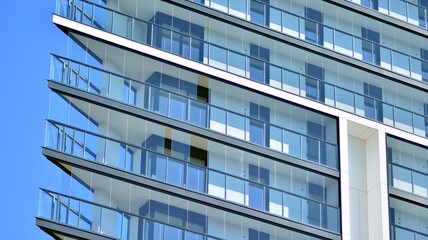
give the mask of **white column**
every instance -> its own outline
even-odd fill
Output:
[[[341,203],[341,213],[342,240],[351,240],[351,223],[350,200],[349,166],[348,153],[348,124],[347,120],[343,118],[339,118],[339,136],[340,156],[339,154],[340,160],[340,169]]]

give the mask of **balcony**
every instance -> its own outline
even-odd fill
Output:
[[[393,127],[425,137],[427,130],[428,117],[381,101],[371,97],[353,92],[318,79],[286,69],[276,65],[232,51],[184,34],[160,27],[153,23],[142,21],[102,7],[88,2],[76,1],[73,8],[59,4],[58,13],[73,20],[131,39],[198,62],[212,66],[249,79],[258,82],[319,102]],[[116,16],[125,17],[130,25],[126,33],[114,31],[119,28],[121,21],[117,21],[116,25],[110,21],[106,21],[105,16]],[[151,38],[147,38],[148,30],[162,32],[165,44],[160,46]],[[255,65],[259,66],[261,72],[270,72],[257,77],[251,73]],[[188,40],[178,44],[183,46],[175,49],[177,38]],[[102,21],[97,19],[95,14],[101,12]],[[244,133],[240,130],[237,134],[240,138],[244,138]],[[91,92],[97,92],[93,88]]]
[[[428,174],[423,172],[418,171],[413,169],[390,162],[388,163],[389,171],[389,185],[392,187],[426,198],[428,198]]]
[[[168,117],[220,133],[274,150],[279,151],[294,157],[317,164],[336,169],[338,168],[338,151],[337,146],[328,142],[308,136],[265,122],[215,106],[161,89],[141,82],[64,58],[52,55],[51,80],[94,94]],[[144,93],[145,97],[141,97]]]
[[[379,12],[408,23],[426,29],[428,28],[428,22],[427,7],[425,6],[419,5],[409,1],[401,0],[383,0],[375,1],[379,3],[373,4],[369,3],[373,1],[363,1],[363,3],[357,3],[352,0],[345,0],[362,6]]]
[[[352,35],[340,30],[332,28],[321,23],[297,15],[256,0],[242,0],[238,5],[235,0],[209,0],[205,1],[195,0],[185,0],[192,2],[218,10],[268,28],[322,47],[382,68],[419,81],[428,81],[428,79],[423,79],[424,67],[428,61],[387,47],[373,41]],[[251,15],[258,15],[254,12],[258,12],[262,17],[251,19]],[[396,2],[403,2],[404,11],[406,6],[405,1],[397,0]],[[256,6],[259,10],[253,9],[254,13],[249,11]],[[414,6],[410,2],[407,6]],[[426,13],[426,8],[421,9]],[[426,24],[426,18],[423,23]]]
[[[160,239],[168,240],[173,238],[179,239],[215,240],[216,238],[159,222],[143,217],[124,212],[120,210],[108,207],[84,200],[43,189],[40,189],[38,217],[52,221],[59,224],[62,224],[112,238],[125,240],[150,239],[149,233],[154,231],[154,229],[158,230]],[[131,233],[131,231],[137,231],[138,228],[139,234]]]
[[[45,147],[90,161],[120,169],[127,172],[149,178],[189,190],[246,206],[250,208],[285,218],[290,220],[337,233],[340,231],[340,209],[318,199],[301,197],[301,196],[246,179],[238,177],[200,165],[167,156],[142,147],[132,145],[81,130],[52,121],[47,122]]]
[[[403,239],[410,240],[428,240],[428,235],[420,233],[416,231],[406,228],[394,225],[391,225],[390,228],[391,234],[391,239],[394,240],[399,240]]]

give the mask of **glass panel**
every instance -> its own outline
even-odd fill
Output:
[[[209,65],[223,70],[226,70],[227,55],[227,51],[224,49],[213,45],[209,45],[209,50],[210,54],[209,59]]]
[[[230,135],[237,138],[244,139],[245,127],[245,119],[243,116],[229,112],[227,112],[227,135]]]
[[[281,11],[277,9],[270,7],[267,5],[265,6],[268,8],[269,16],[269,27],[277,31],[281,31]]]
[[[338,88],[336,88],[336,107],[343,110],[350,112],[354,112],[354,94],[350,91],[344,89]]]
[[[248,184],[247,182],[248,196],[248,201],[246,201],[246,204],[251,207],[259,210],[263,210],[265,209],[264,196],[264,188],[262,185],[254,183],[249,182]]]
[[[346,33],[338,31],[335,31],[335,39],[334,50],[340,53],[351,56],[353,55],[353,36]]]
[[[169,160],[168,158],[167,165],[168,169],[167,170],[168,174],[167,175],[167,182],[172,184],[180,186],[184,186],[185,167],[183,162],[175,160],[170,158]]]
[[[247,7],[246,4],[246,0],[229,0],[229,14],[242,18],[246,19],[246,11]]]
[[[300,158],[301,156],[301,151],[300,153],[301,146],[300,135],[286,130],[284,130],[283,133],[283,149],[282,147],[283,152],[292,156]]]
[[[302,218],[301,212],[302,210],[300,198],[297,197],[286,193],[284,193],[283,196],[284,217],[296,221],[300,222]]]
[[[329,49],[334,49],[334,29],[327,27],[323,25],[322,24],[323,29],[324,39],[323,46]]]
[[[395,115],[395,127],[402,129],[406,131],[412,132],[412,122],[413,124],[412,117],[412,113],[403,109],[395,108],[394,117]]]
[[[187,121],[187,99],[183,97],[173,94],[171,94],[170,103],[170,111],[169,116],[175,119],[182,121]]]
[[[269,203],[268,207],[268,211],[271,213],[282,216],[283,212],[282,207],[283,209],[282,202],[282,193],[279,191],[273,189],[269,189],[268,191],[269,195],[268,199]]]
[[[264,128],[265,126],[263,122],[252,119],[246,119],[247,121],[247,127],[249,136],[246,137],[247,140],[248,138],[250,142],[259,145],[264,145]]]
[[[282,17],[282,27],[283,25],[282,32],[289,35],[290,35],[294,37],[299,37],[299,17],[286,12],[283,12]]]
[[[226,176],[226,199],[230,201],[242,204],[244,204],[244,198],[245,190],[244,192],[245,186],[245,182],[242,180],[234,177],[228,176]]]
[[[246,76],[245,71],[246,62],[246,58],[245,56],[235,52],[229,51],[228,54],[229,59],[228,63],[229,63],[228,67],[228,71],[237,75],[245,77]]]
[[[321,215],[320,203],[314,202],[315,201],[305,200],[304,199],[302,200],[303,204],[303,223],[320,227]]]
[[[275,88],[281,89],[282,87],[281,73],[281,69],[282,68],[271,65],[268,65],[269,69],[269,82],[270,86],[277,87]]]
[[[381,67],[390,70],[392,70],[392,61],[391,50],[387,48],[380,46],[380,56],[381,60],[380,65]]]
[[[114,18],[113,33],[126,38],[131,38],[131,32],[132,22],[132,18],[126,16],[115,12],[113,18]]]
[[[209,177],[208,190],[208,194],[221,198],[225,199],[225,175],[214,171],[209,171]]]
[[[148,38],[147,34],[149,29],[149,25],[146,23],[137,19],[134,19],[133,32],[133,40],[140,43],[146,44],[150,44],[151,42]]]
[[[210,106],[210,129],[218,132],[225,133],[226,133],[226,111],[225,111],[221,109]]]
[[[269,126],[269,142],[266,144],[272,149],[274,149],[278,151],[282,151],[282,131],[281,129],[271,125],[267,125]]]
[[[299,95],[300,91],[300,75],[296,73],[283,69],[282,70],[282,89],[288,92],[290,92]]]
[[[417,172],[413,172],[413,193],[420,196],[427,197],[428,197],[428,176]]]
[[[410,170],[405,169],[398,166],[393,165],[392,168],[392,186],[395,188],[403,190],[408,192],[412,192],[412,174]]]
[[[409,58],[407,55],[393,51],[392,53],[393,67],[392,71],[405,75],[409,75]]]
[[[148,172],[149,172],[148,175],[153,178],[161,181],[165,181],[166,177],[166,157],[152,153],[149,153]]]
[[[205,193],[206,192],[205,185],[206,187],[205,178],[205,169],[203,168],[190,164],[188,165],[187,174],[187,178],[186,182],[187,184],[187,188],[196,191]]]
[[[423,76],[422,67],[422,61],[418,59],[412,58],[410,58],[411,64],[411,77],[418,80],[422,80],[422,74]]]
[[[190,100],[190,106],[189,123],[190,123],[194,125],[206,128],[207,126],[207,105],[193,100]]]

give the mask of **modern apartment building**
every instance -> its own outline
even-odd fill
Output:
[[[317,239],[348,240],[428,240],[428,0],[83,0],[58,0],[52,22],[68,36],[67,56],[52,55],[48,86],[51,91],[43,155],[63,171],[62,190],[41,189],[36,224],[55,239],[196,240],[230,239],[235,240],[313,240]]]

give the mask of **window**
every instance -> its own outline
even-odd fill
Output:
[[[307,147],[307,151],[306,155],[307,159],[311,161],[318,162],[325,165],[327,161],[326,156],[326,147],[325,143],[318,141],[321,139],[325,139],[326,134],[326,130],[325,126],[309,121],[307,123],[307,133],[309,137],[306,140]]]
[[[363,61],[365,61],[373,64],[380,65],[380,45],[379,47],[380,40],[380,36],[377,32],[364,28],[361,29],[362,35],[362,53]]]
[[[361,5],[375,10],[378,10],[378,0],[362,0],[361,3]]]
[[[427,28],[427,19],[428,13],[426,8],[428,7],[428,0],[419,0],[419,4],[420,6],[418,8],[418,12],[419,26],[424,27],[422,28]]]
[[[249,236],[248,239],[251,240],[268,240],[270,239],[270,235],[267,233],[265,233],[261,231],[259,231],[249,228],[249,233],[248,231]]]
[[[269,197],[268,190],[262,185],[269,185],[269,170],[265,168],[259,167],[255,165],[249,164],[249,180],[254,182],[249,182],[249,206],[253,208],[261,210],[268,209],[269,203]]]
[[[327,228],[327,210],[326,206],[320,206],[322,205],[318,202],[307,200],[307,219],[309,224],[312,225],[316,226],[320,226],[324,228]],[[314,199],[320,201],[325,201],[326,192],[326,188],[320,185],[313,183],[308,183],[308,194],[311,199]]]
[[[197,85],[168,75],[155,72],[147,79],[147,83],[161,88],[163,89],[153,88],[150,93],[148,88],[145,89],[145,99],[144,108],[148,108],[152,111],[162,114],[181,121],[187,121],[195,125],[203,127],[207,127],[207,105],[202,102],[208,102],[209,96],[209,92],[208,88]],[[170,94],[162,89],[170,91],[178,94]],[[179,95],[183,95],[196,100],[191,100]]]
[[[325,100],[325,86],[323,82],[325,77],[324,69],[315,65],[308,63],[305,64],[306,74],[309,77],[306,77],[306,97],[317,101],[324,102]]]
[[[266,107],[253,103],[250,102],[250,117],[253,118],[249,122],[250,142],[260,145],[264,145],[265,143],[267,147],[269,144],[269,130],[268,126],[265,126],[265,122],[268,123],[270,122],[270,109]]]
[[[369,96],[364,98],[364,107],[365,117],[379,121],[383,121],[383,115],[382,96],[382,89],[373,85],[365,83],[364,84],[364,95]]]
[[[153,40],[152,44],[157,47],[166,51],[197,61],[202,62],[203,60],[203,49],[204,29],[203,27],[166,14],[158,11],[150,21],[156,23],[153,27]],[[152,39],[152,28],[148,28],[148,33],[149,43]],[[172,28],[175,31],[171,31]]]
[[[269,67],[264,63],[269,63],[270,61],[270,54],[269,49],[264,48],[256,45],[254,44],[250,44],[250,56],[253,58],[250,58],[250,79],[251,79],[258,82],[269,84]]]
[[[305,17],[309,19],[305,21],[305,40],[313,43],[323,45],[323,28],[321,24],[323,23],[323,14],[320,12],[316,10],[306,7],[305,8]]]
[[[250,18],[251,22],[256,23],[262,25],[267,25],[269,22],[269,0],[251,0],[250,3]]]

